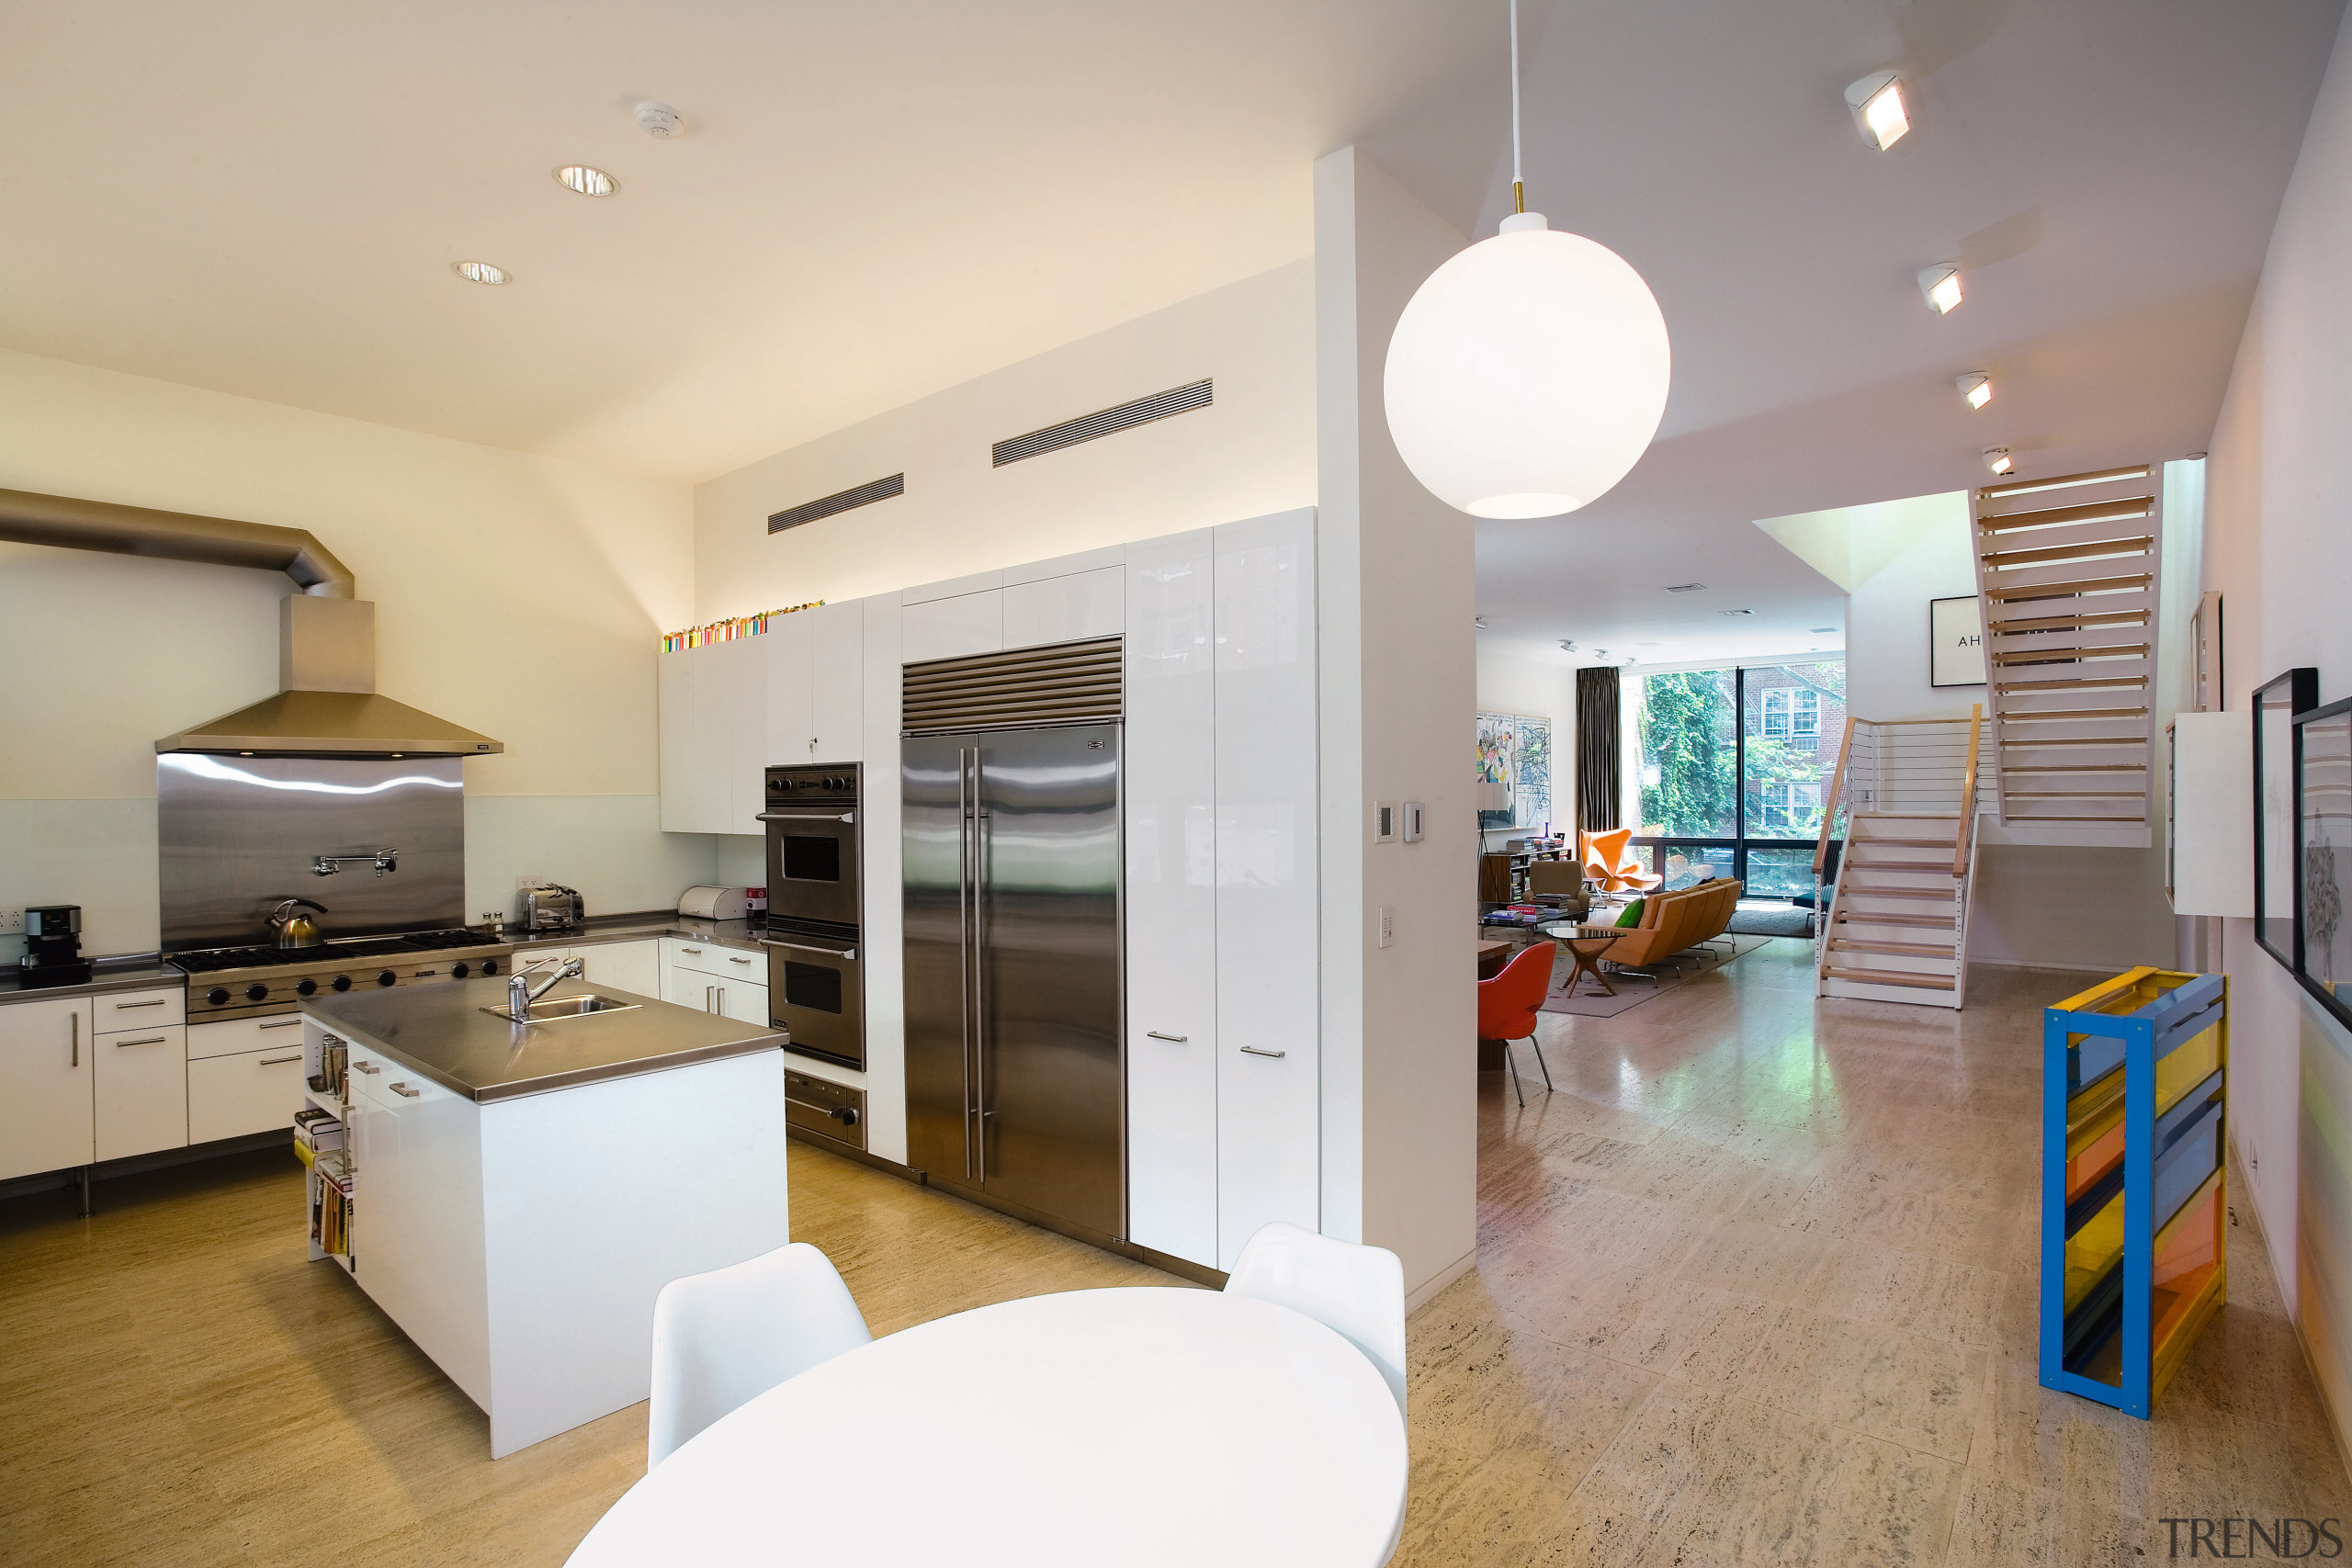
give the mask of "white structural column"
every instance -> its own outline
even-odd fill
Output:
[[[1380,389],[1392,326],[1420,281],[1468,242],[1351,147],[1321,157],[1315,166],[1319,525],[1317,535],[1321,768],[1322,1232],[1389,1247],[1402,1258],[1409,1299],[1417,1305],[1471,1265],[1476,1231],[1475,855],[1475,550],[1472,521],[1430,496],[1407,470],[1388,434]],[[1371,843],[1374,800],[1422,802],[1428,834],[1420,843]],[[1378,947],[1379,914],[1391,910],[1393,943]]]

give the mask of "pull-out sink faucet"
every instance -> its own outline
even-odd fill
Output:
[[[513,1022],[525,1023],[534,1022],[529,1013],[530,1005],[565,978],[581,976],[584,972],[584,962],[578,958],[546,957],[537,960],[511,973],[509,978],[509,1004],[506,1015]],[[534,988],[527,978],[531,971],[549,964],[559,965],[554,972]]]

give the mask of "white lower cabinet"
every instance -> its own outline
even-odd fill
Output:
[[[292,1126],[292,1118],[303,1104],[302,1046],[299,1032],[289,1029],[280,1043],[262,1050],[201,1057],[187,1063],[187,1140],[198,1144]],[[191,1037],[200,1029],[225,1026],[209,1025],[190,1028]]]
[[[93,1011],[89,997],[0,1005],[0,1179],[86,1165],[95,1158],[93,1099],[94,1060]]]
[[[187,1109],[187,1068],[184,1026],[175,1022],[97,1034],[95,1051],[95,1158],[103,1161],[184,1146],[189,1142]]]
[[[583,964],[582,978],[594,985],[659,998],[662,993],[662,964],[659,940],[650,939],[640,941],[584,945],[571,951]]]
[[[669,974],[668,999],[678,1005],[743,1021],[764,1024],[769,1021],[767,987],[763,984],[673,964]]]

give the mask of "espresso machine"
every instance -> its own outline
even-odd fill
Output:
[[[25,912],[26,951],[18,976],[20,984],[27,987],[86,984],[92,979],[92,964],[80,954],[81,907],[71,905],[28,907]]]

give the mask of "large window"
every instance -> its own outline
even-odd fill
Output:
[[[1704,864],[1747,881],[1754,893],[1770,896],[1810,891],[1810,860],[1845,728],[1844,667],[1839,660],[1799,665],[1729,668],[1641,676],[1627,695],[1635,701],[1639,764],[1636,839],[1653,870],[1673,877]]]

